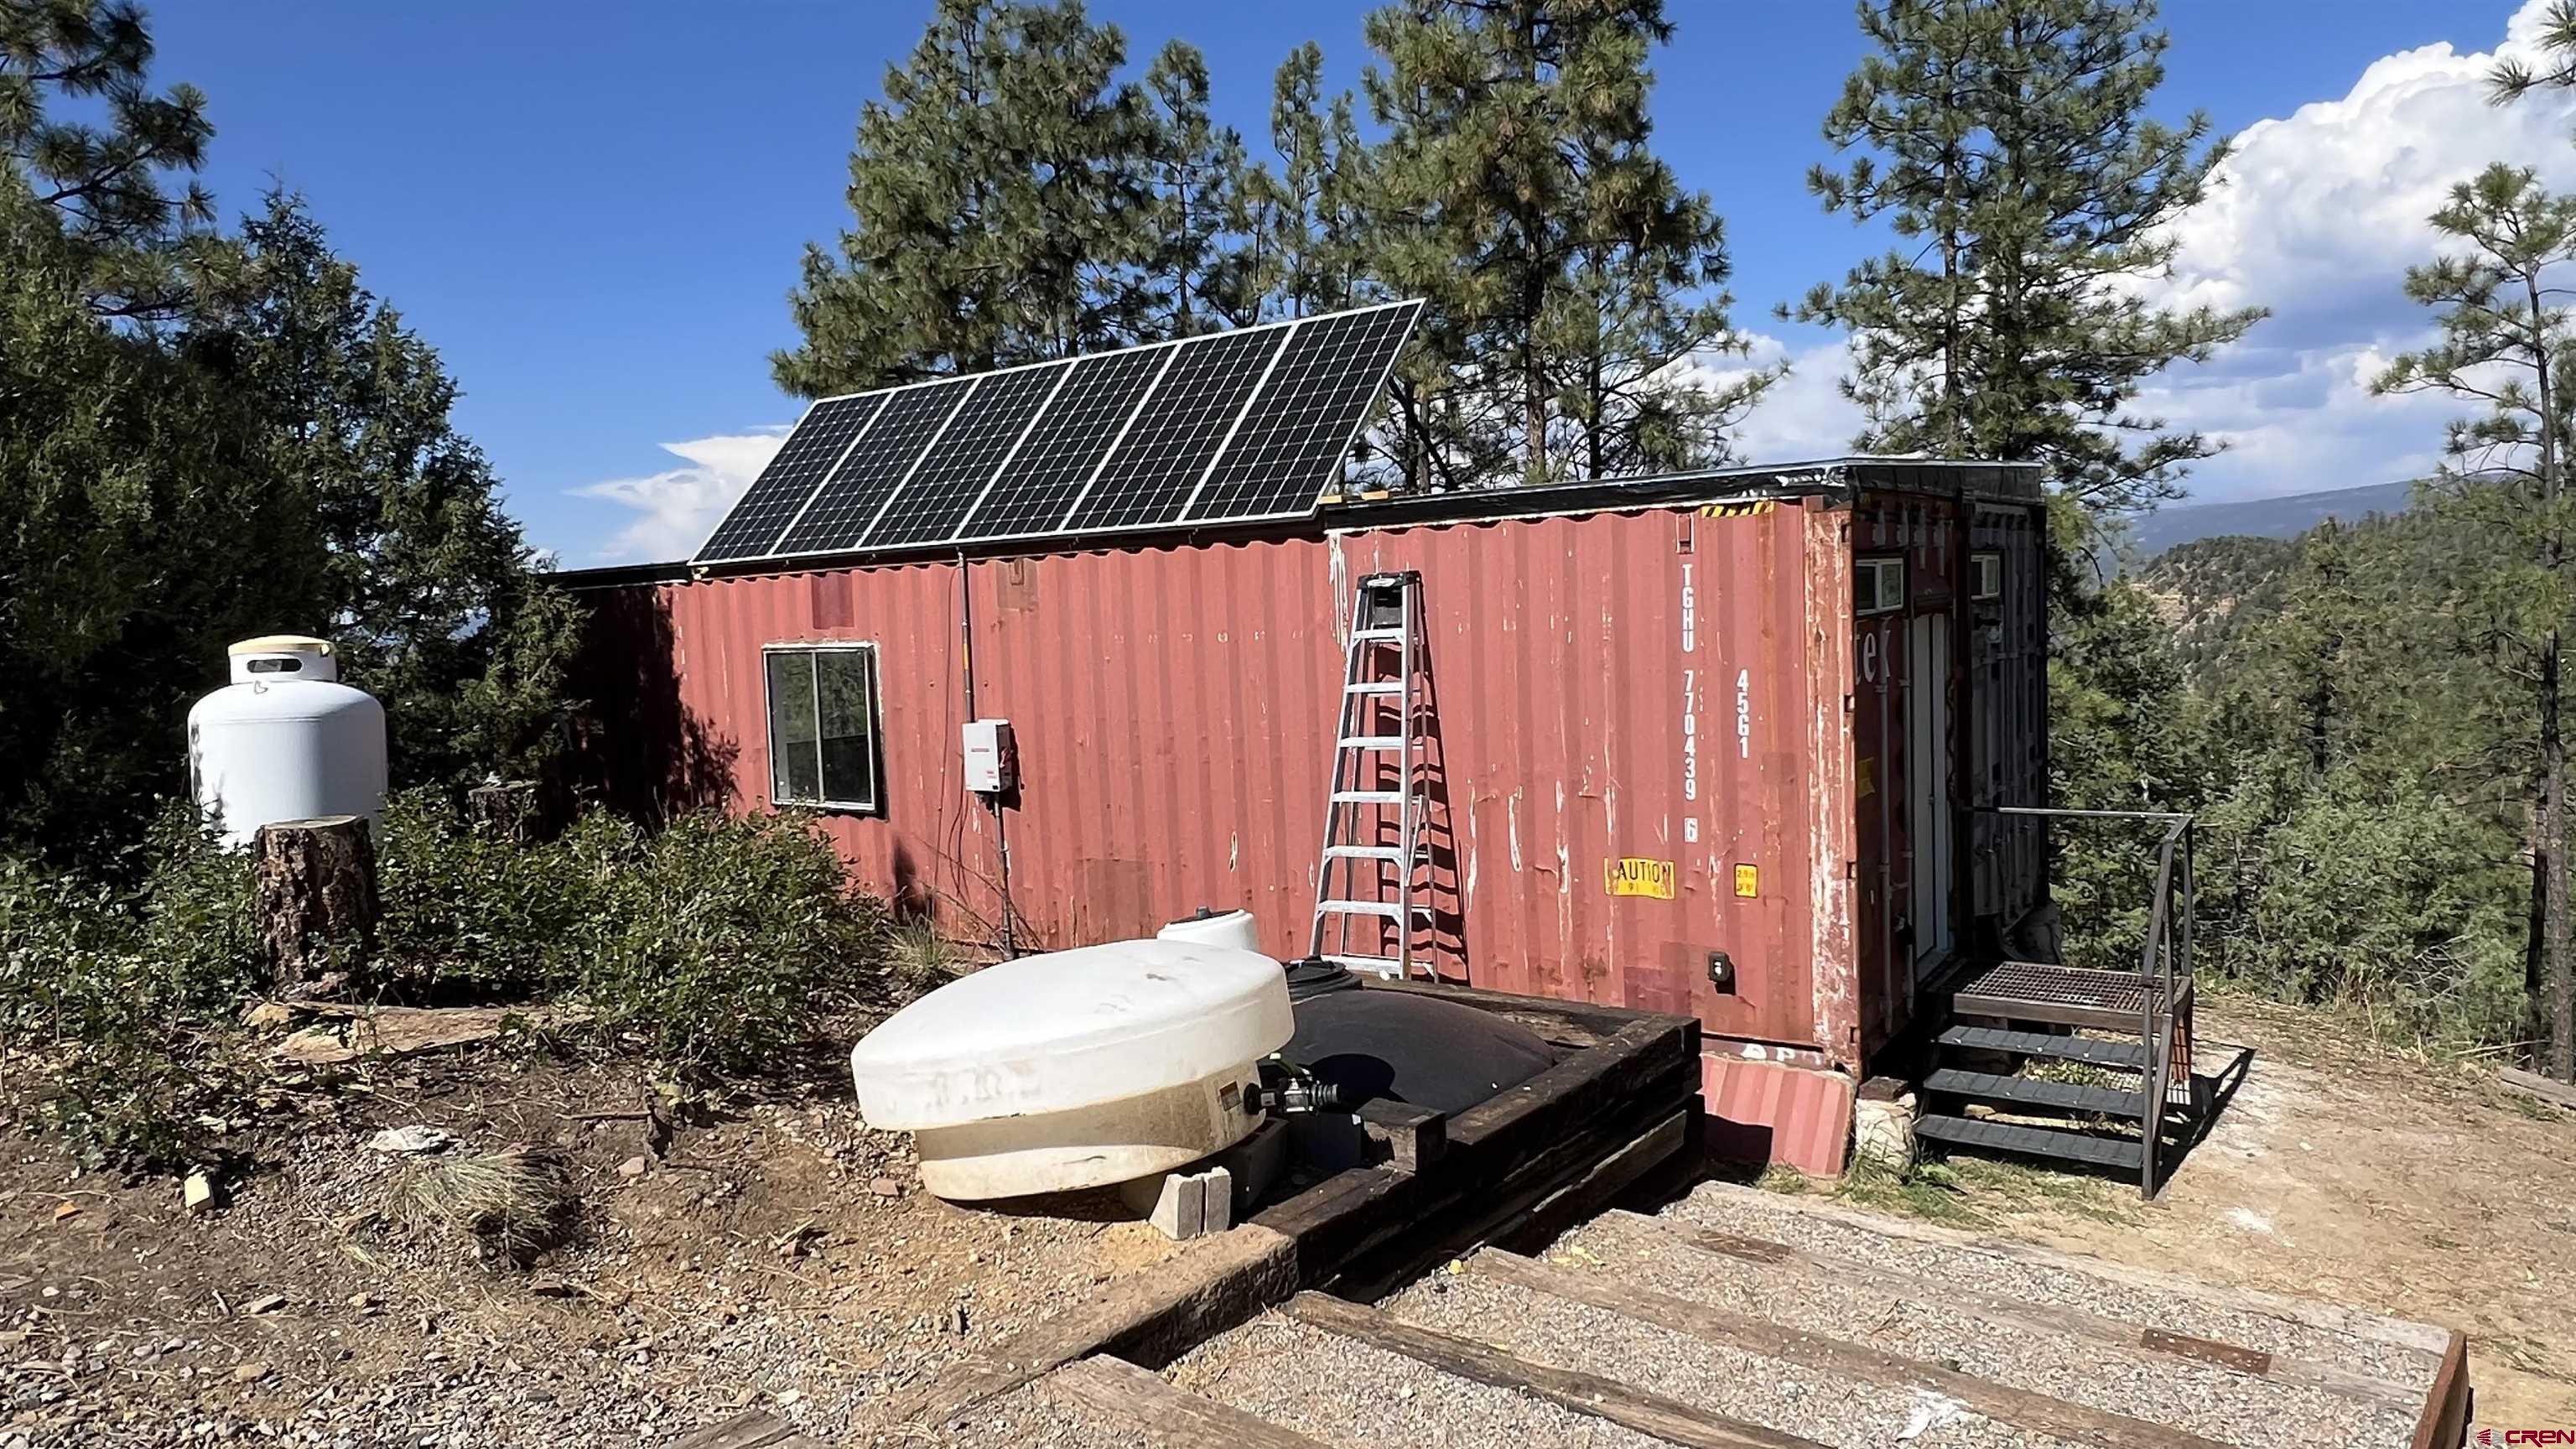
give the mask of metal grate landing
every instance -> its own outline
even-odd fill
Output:
[[[2139,1032],[2145,1007],[2145,984],[2136,973],[2102,971],[2031,962],[2002,961],[1964,975],[1952,988],[1953,1013]]]

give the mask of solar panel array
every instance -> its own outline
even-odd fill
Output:
[[[1420,302],[1404,302],[964,377],[818,401],[695,557],[701,563],[1306,516],[1329,489],[1420,312]]]

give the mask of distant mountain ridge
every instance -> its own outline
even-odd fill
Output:
[[[2410,480],[2252,500],[2166,506],[2133,521],[2129,543],[2136,559],[2151,559],[2179,545],[2206,538],[2237,535],[2283,539],[2299,536],[2330,517],[2349,522],[2373,513],[2396,514],[2409,508],[2414,483]]]

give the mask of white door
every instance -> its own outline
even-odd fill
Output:
[[[1907,750],[1909,765],[1909,841],[1913,858],[1910,882],[1916,974],[1943,959],[1951,950],[1952,818],[1949,794],[1949,622],[1946,614],[1923,614],[1911,619],[1908,641]]]

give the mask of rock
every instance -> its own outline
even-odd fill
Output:
[[[253,1005],[243,1014],[243,1024],[255,1029],[271,1030],[288,1026],[294,1019],[294,1010],[281,1002],[263,1001]]]
[[[886,1198],[894,1198],[902,1196],[902,1185],[894,1179],[880,1176],[873,1179],[870,1184],[870,1191],[876,1196]]]
[[[1900,1178],[1912,1168],[1918,1152],[1914,1129],[1918,1103],[1916,1095],[1902,1082],[1875,1077],[1860,1088],[1853,1107],[1854,1162]]]
[[[59,1204],[54,1214],[54,1221],[61,1222],[80,1215],[84,1209],[76,1202],[66,1201]]]
[[[450,1145],[456,1140],[453,1134],[436,1127],[425,1125],[413,1125],[406,1127],[382,1130],[370,1139],[369,1146],[378,1151],[400,1154],[413,1154],[440,1150]]]
[[[619,1165],[618,1171],[620,1176],[629,1179],[639,1179],[648,1173],[650,1164],[648,1158],[640,1154],[628,1158]]]
[[[270,1366],[265,1363],[244,1363],[233,1368],[232,1377],[235,1382],[246,1384],[256,1382],[266,1377],[270,1372]]]
[[[280,1310],[287,1306],[288,1300],[284,1295],[271,1293],[253,1300],[245,1305],[243,1312],[254,1315],[266,1314]]]
[[[183,1207],[189,1215],[204,1215],[222,1205],[216,1185],[207,1173],[201,1171],[189,1174],[183,1185]]]

